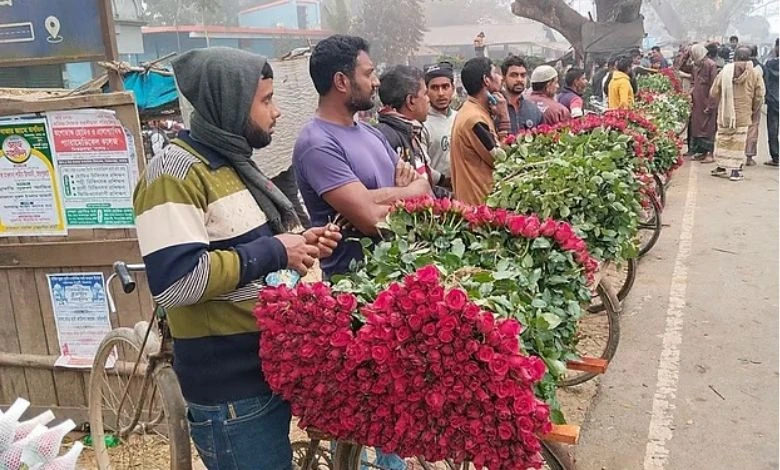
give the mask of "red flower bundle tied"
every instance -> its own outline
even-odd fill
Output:
[[[576,261],[584,268],[588,281],[592,280],[595,272],[598,268],[598,261],[590,255],[587,245],[573,230],[570,224],[552,219],[541,220],[535,215],[521,215],[503,208],[492,208],[486,205],[471,206],[456,200],[444,199],[435,199],[429,196],[421,196],[397,202],[391,210],[403,210],[411,214],[431,210],[434,215],[443,215],[449,212],[460,214],[468,222],[470,227],[488,226],[495,229],[506,230],[514,236],[532,239],[540,237],[548,237],[555,241],[563,250],[572,252]]]
[[[666,77],[671,83],[673,89],[675,93],[679,94],[683,94],[683,88],[682,83],[674,69],[670,68],[660,69],[660,73]]]
[[[458,462],[470,460],[479,468],[500,469],[540,468],[541,464],[539,435],[551,431],[548,406],[534,396],[534,386],[546,372],[542,359],[521,355],[519,343],[520,324],[513,320],[499,320],[470,301],[462,289],[444,289],[437,268],[429,264],[379,293],[374,302],[361,308],[367,322],[354,333],[351,326],[358,303],[351,294],[336,294],[323,284],[300,284],[292,290],[284,286],[262,289],[255,312],[261,333],[260,354],[266,379],[273,390],[290,402],[303,427],[313,426],[341,439],[349,439],[408,457],[420,455],[433,462],[451,458]]]

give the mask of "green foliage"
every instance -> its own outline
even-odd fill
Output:
[[[536,213],[540,216],[568,221],[587,243],[591,254],[599,260],[619,262],[635,256],[637,252],[635,241],[640,210],[640,185],[635,176],[637,164],[629,145],[630,137],[615,131],[596,129],[591,132],[575,135],[565,131],[521,137],[510,149],[507,156],[497,161],[494,173],[494,188],[488,199],[488,204],[495,207],[503,207],[522,213]]]

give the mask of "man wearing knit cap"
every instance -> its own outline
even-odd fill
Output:
[[[341,237],[337,226],[315,228],[297,235],[300,223],[293,205],[251,160],[253,150],[267,146],[280,113],[273,101],[273,71],[263,57],[241,50],[217,47],[186,52],[173,61],[173,68],[180,91],[194,107],[190,127],[150,161],[133,195],[139,244],[154,300],[165,309],[174,343],[174,368],[187,406],[190,434],[205,466],[211,470],[291,470],[292,451],[289,439],[290,405],[272,392],[264,377],[259,356],[259,333],[253,311],[260,287],[278,277],[294,278],[292,271],[276,272],[288,268],[304,275],[317,258],[330,256]]]
[[[559,82],[558,73],[552,66],[546,65],[540,65],[533,70],[531,77],[532,92],[528,99],[534,102],[543,114],[543,124],[551,125],[571,119],[571,115],[569,110],[554,99],[559,88]]]
[[[445,176],[445,187],[451,188],[450,153],[450,147],[452,128],[457,112],[450,108],[454,92],[454,79],[453,66],[447,61],[425,67],[425,79],[430,105],[427,119],[424,124],[423,142],[426,146],[430,159],[430,163],[433,168]]]

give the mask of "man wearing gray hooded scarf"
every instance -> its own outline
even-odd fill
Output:
[[[292,454],[288,435],[291,416],[289,404],[273,394],[263,376],[259,356],[259,336],[253,310],[259,289],[267,282],[305,275],[317,258],[330,256],[341,237],[337,226],[319,227],[302,232],[293,205],[251,161],[252,150],[270,144],[273,128],[280,113],[273,101],[273,70],[262,57],[227,47],[188,51],[172,63],[180,91],[194,107],[190,131],[185,131],[149,163],[134,193],[136,227],[151,291],[158,304],[165,308],[174,342],[174,367],[188,408],[191,436],[205,465],[210,469],[282,470],[291,468]]]

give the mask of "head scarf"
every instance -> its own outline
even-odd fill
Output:
[[[691,57],[694,63],[698,64],[705,58],[707,54],[707,50],[705,46],[701,44],[694,44],[691,48]]]
[[[266,61],[263,57],[242,50],[220,47],[187,51],[174,60],[172,64],[177,83],[182,93],[194,108],[191,118],[191,137],[225,158],[238,174],[267,218],[272,230],[276,233],[291,231],[300,225],[293,204],[262,172],[251,159],[253,149],[244,136],[248,124],[251,107]]]

